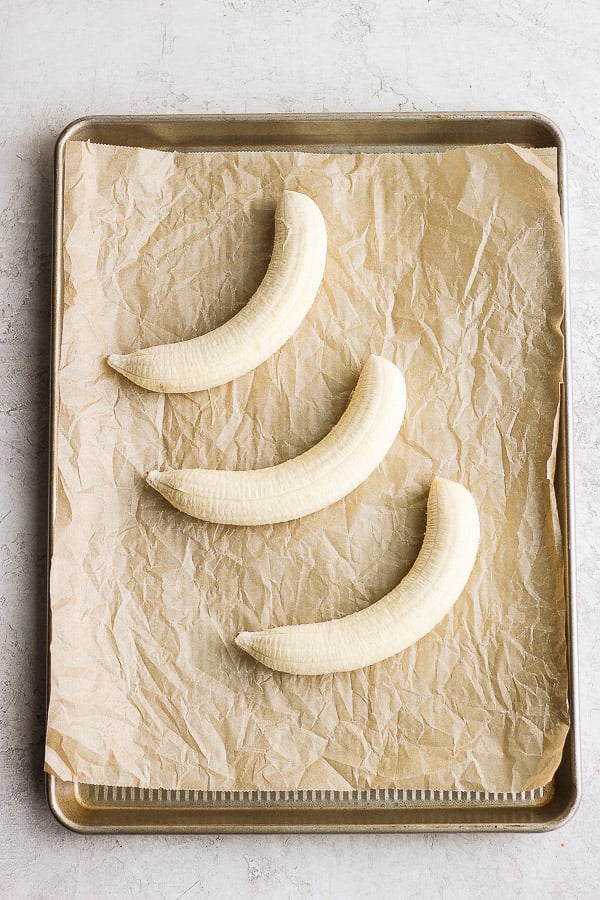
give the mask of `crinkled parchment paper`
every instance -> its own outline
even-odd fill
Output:
[[[58,498],[51,576],[52,615],[51,684],[46,766],[61,779],[117,785],[195,789],[360,789],[381,787],[518,791],[548,783],[558,763],[568,726],[563,575],[552,476],[562,354],[562,238],[554,151],[495,145],[428,154],[173,153],[70,142],[66,148],[64,287],[57,446]],[[404,426],[385,462],[343,502],[293,523],[248,528],[203,524],[176,511],[143,482],[146,470],[162,465],[249,468],[271,465],[299,454],[323,437],[341,415],[364,362],[372,351],[392,359],[405,373],[409,400]],[[467,588],[448,617],[429,635],[395,658],[350,674],[302,677],[270,672],[232,644],[237,631],[342,616],[379,599],[401,579],[415,560],[424,532],[427,491],[434,473],[464,482],[476,496],[482,523],[481,552]],[[305,192],[317,201],[327,222],[329,245],[325,277],[314,306],[292,340],[256,371],[228,385],[197,394],[163,396],[138,388],[108,368],[106,354],[190,337],[217,327],[245,304],[266,271],[272,245],[274,205],[284,187]]]

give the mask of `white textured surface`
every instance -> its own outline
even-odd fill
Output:
[[[375,897],[379,896],[580,898],[597,897],[600,801],[600,626],[597,614],[600,481],[600,311],[596,299],[600,242],[600,80],[599,76],[600,6],[592,0],[295,0],[62,0],[5,0],[0,6],[0,94],[3,123],[0,133],[0,655],[0,898],[218,898]],[[584,799],[578,813],[569,825],[549,835],[391,836],[80,837],[56,825],[45,805],[41,772],[44,705],[44,540],[52,147],[58,133],[73,118],[92,113],[197,113],[486,109],[532,109],[549,115],[563,128],[569,146],[578,558]]]

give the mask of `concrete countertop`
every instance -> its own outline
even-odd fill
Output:
[[[0,98],[4,124],[0,132],[0,568],[0,777],[3,801],[0,816],[0,898],[164,898],[429,897],[596,897],[600,806],[600,622],[597,614],[600,477],[600,308],[596,302],[600,243],[600,79],[599,75],[600,7],[592,0],[339,0],[129,0],[128,4],[106,0],[7,0],[0,6]],[[461,110],[533,110],[553,118],[565,133],[569,152],[569,180],[579,609],[583,799],[578,813],[564,829],[544,835],[208,836],[77,836],[57,825],[45,805],[42,770],[45,697],[45,522],[52,170],[53,145],[62,127],[77,117],[92,114],[395,111]]]

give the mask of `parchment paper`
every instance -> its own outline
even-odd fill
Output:
[[[562,238],[554,151],[495,145],[428,154],[173,153],[71,142],[66,149],[64,261],[65,289],[59,376],[58,499],[51,576],[52,613],[51,684],[46,766],[61,779],[115,785],[195,789],[326,789],[405,788],[519,791],[548,783],[558,763],[568,725],[562,561],[552,481],[562,353]],[[204,524],[174,510],[144,482],[144,473],[154,466],[266,467],[301,453],[325,435],[344,410],[361,368],[372,351],[392,359],[405,373],[409,402],[402,431],[381,467],[344,501],[294,523],[248,528]],[[481,552],[467,588],[448,617],[432,633],[395,658],[350,674],[304,677],[273,673],[243,654],[232,643],[237,631],[343,616],[382,597],[414,563],[423,535],[428,488],[435,473],[463,482],[475,495],[482,523]],[[225,386],[191,395],[159,395],[140,389],[107,368],[106,354],[187,338],[217,327],[245,304],[266,271],[272,245],[274,204],[285,186],[314,197],[326,218],[329,244],[325,277],[314,306],[292,340],[256,371]]]

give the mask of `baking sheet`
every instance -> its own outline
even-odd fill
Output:
[[[551,778],[566,731],[563,600],[551,475],[553,436],[562,353],[561,233],[553,152],[481,147],[411,158],[399,155],[209,154],[184,156],[81,146],[76,168],[67,158],[66,231],[65,327],[61,352],[59,462],[61,480],[53,572],[53,680],[49,730],[50,770],[102,783],[205,788],[487,787],[492,790],[519,790]],[[331,676],[319,688],[291,687],[266,671],[248,687],[252,663],[219,650],[238,629],[345,613],[384,594],[411,565],[421,539],[427,486],[434,471],[467,482],[485,514],[490,556],[481,560],[459,612],[403,657],[351,676]],[[337,510],[273,529],[253,548],[234,530],[188,522],[142,488],[141,473],[161,459],[178,464],[265,465],[305,449],[336,421],[368,350],[387,354],[402,367],[409,384],[407,427],[384,467]],[[272,203],[283,184],[317,195],[330,231],[330,255],[322,295],[294,340],[243,385],[186,398],[155,398],[149,415],[147,393],[116,382],[103,366],[104,355],[212,328],[242,305],[266,267],[272,235]],[[172,733],[195,718],[202,727],[206,748],[173,746]],[[178,691],[173,679],[183,638],[194,666],[192,690]],[[110,561],[100,565],[78,515],[82,510],[95,530],[96,549]],[[214,700],[226,673],[233,705],[225,710]],[[143,681],[143,710],[137,710],[131,675]],[[186,280],[199,302],[193,309],[176,285]],[[180,215],[169,197],[185,201],[179,230],[168,217]],[[147,206],[166,204],[167,216],[148,217]],[[135,434],[135,451],[129,459],[120,442]],[[99,485],[80,476],[104,465]],[[123,529],[120,502],[134,521]],[[76,574],[83,558],[85,575],[77,591]],[[98,385],[99,397],[90,401],[89,384]],[[197,622],[212,623],[199,636]],[[67,662],[63,678],[54,662]],[[98,493],[105,509],[98,522]],[[248,548],[257,566],[246,565]]]

